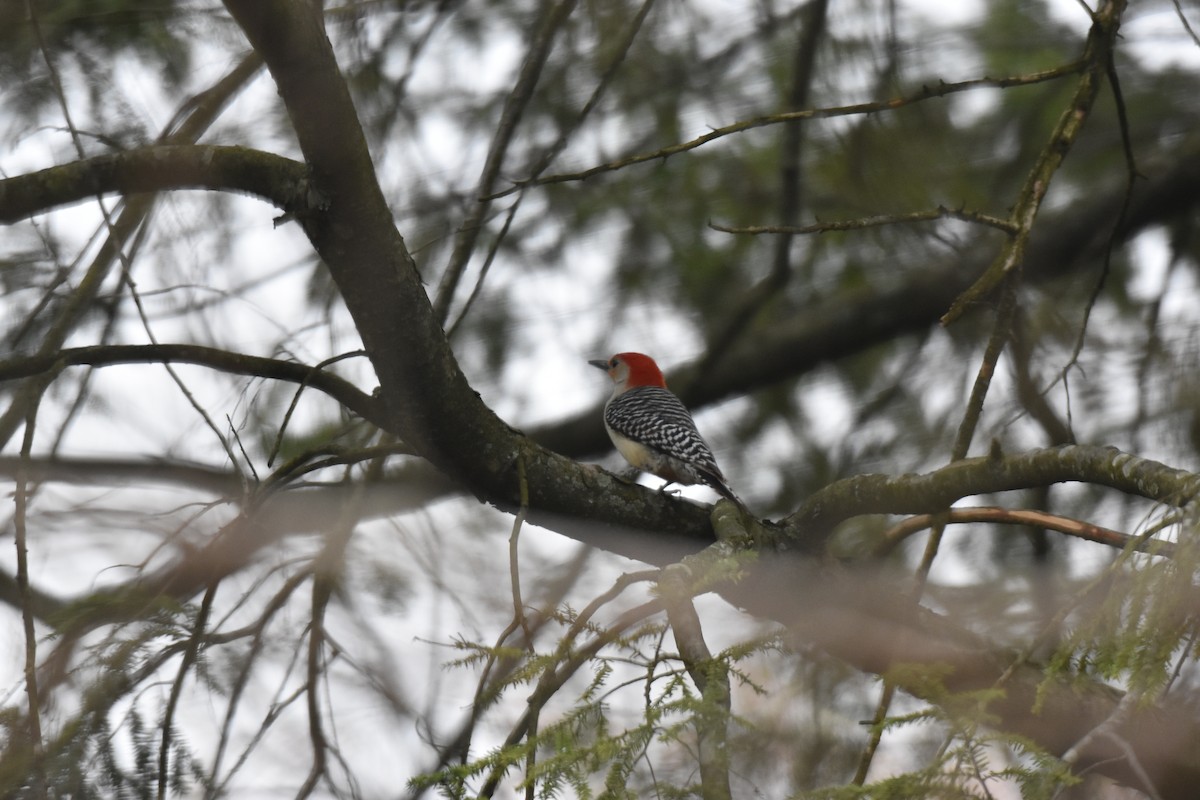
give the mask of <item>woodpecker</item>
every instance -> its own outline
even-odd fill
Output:
[[[614,391],[604,408],[605,427],[617,450],[636,469],[656,475],[671,484],[706,484],[725,497],[740,504],[739,500],[727,484],[708,445],[701,436],[689,412],[679,398],[667,389],[662,372],[652,358],[640,353],[618,353],[608,360],[593,360],[588,363],[606,372],[615,383]]]

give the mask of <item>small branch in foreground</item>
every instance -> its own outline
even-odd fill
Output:
[[[669,622],[686,669],[701,694],[702,702],[693,720],[698,734],[698,752],[703,800],[727,800],[731,797],[728,740],[731,700],[728,666],[719,659],[714,658],[705,641],[701,624],[693,602],[694,589],[687,566],[680,564],[665,568],[658,583]]]
[[[664,610],[663,603],[656,599],[641,604],[624,612],[613,622],[598,630],[589,641],[576,647],[577,638],[588,628],[591,617],[598,609],[612,600],[633,583],[658,577],[658,570],[632,573],[621,576],[609,590],[598,596],[582,611],[558,645],[562,660],[556,665],[551,665],[543,672],[528,699],[525,712],[512,728],[502,747],[507,748],[516,745],[531,731],[543,706],[561,687],[564,683],[584,666],[603,648],[621,637],[625,631]],[[498,766],[489,775],[479,793],[479,797],[493,797],[506,769]]]

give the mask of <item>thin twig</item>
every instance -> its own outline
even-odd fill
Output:
[[[1010,335],[1016,308],[1016,284],[1019,273],[1008,275],[1003,299],[962,420],[954,443],[950,461],[952,464],[966,457],[998,359]],[[883,688],[874,714],[872,731],[856,772],[856,781],[862,785],[882,738],[884,728],[883,723],[893,701],[896,687],[894,681],[885,676]],[[939,550],[946,526],[945,513],[931,515],[931,530],[920,562],[915,572],[915,579],[911,594],[914,602],[919,602],[927,584],[929,575]]]
[[[702,627],[692,597],[696,588],[690,585],[687,567],[681,563],[665,568],[658,583],[665,605],[668,620],[685,667],[704,700],[695,716],[694,722],[698,736],[697,744],[703,800],[729,800],[732,796],[730,784],[730,757],[728,747],[728,729],[731,711],[731,697],[728,667],[722,660],[714,658],[704,639]]]
[[[268,468],[272,467],[274,459],[278,454],[281,447],[285,431],[303,392],[313,378],[327,367],[346,359],[361,356],[366,356],[366,351],[361,349],[346,352],[325,359],[312,367],[310,375],[305,377],[297,387],[292,399],[282,421],[273,445],[266,462]]]
[[[358,389],[355,385],[333,373],[298,363],[242,354],[217,348],[188,344],[143,344],[139,345],[98,345],[63,349],[0,361],[0,382],[54,373],[68,366],[104,366],[122,364],[173,362],[195,364],[230,373],[294,382],[313,387],[335,399],[357,414],[375,422],[383,421],[381,402]]]
[[[995,260],[970,287],[959,295],[941,320],[943,325],[950,325],[971,306],[991,294],[1011,272],[1020,268],[1034,223],[1054,177],[1087,121],[1100,90],[1101,80],[1110,63],[1121,16],[1128,0],[1109,0],[1103,9],[1095,14],[1081,60],[1081,75],[1070,103],[1063,111],[1051,135],[1026,178],[1013,206],[1011,218],[1017,229]]]
[[[1181,6],[1179,0],[1172,0],[1177,15],[1186,31],[1196,44],[1200,47],[1200,38],[1189,22]]]
[[[511,729],[502,747],[511,747],[526,737],[535,724],[541,708],[569,678],[585,665],[603,648],[622,635],[625,630],[653,615],[662,612],[664,607],[662,601],[657,599],[646,602],[623,613],[613,622],[578,649],[573,649],[575,638],[584,631],[592,614],[623,591],[625,587],[637,581],[655,579],[660,572],[654,571],[624,575],[606,592],[594,599],[579,616],[558,645],[563,661],[556,666],[548,666],[528,700],[526,711]],[[490,797],[495,793],[505,769],[498,767],[490,773],[478,797]]]
[[[440,772],[455,761],[466,762],[474,732],[485,710],[500,697],[502,691],[507,685],[507,679],[522,662],[521,657],[501,651],[519,627],[510,622],[497,638],[494,646],[489,652],[477,684],[469,715],[445,746],[437,746],[439,754],[436,764],[418,771],[421,775]],[[542,607],[555,608],[559,606],[570,589],[575,586],[590,556],[590,548],[581,548],[562,574],[545,591]],[[534,635],[555,618],[549,614],[538,614],[534,619],[531,628]],[[409,794],[409,800],[417,800],[433,785],[423,785]],[[529,649],[529,642],[520,642],[520,646]]]
[[[577,0],[547,0],[547,4],[516,81],[506,100],[489,149],[476,192],[476,201],[459,228],[448,263],[439,283],[434,302],[434,313],[439,322],[446,324],[455,293],[491,205],[493,187],[499,178],[504,160],[526,108],[531,101],[545,63],[549,56],[559,31],[574,9]]]
[[[939,205],[936,209],[899,214],[880,215],[830,222],[819,222],[802,226],[727,226],[709,221],[709,227],[720,232],[755,235],[770,234],[804,235],[863,229],[891,225],[953,219],[995,228],[1011,235],[1019,230],[1013,221],[961,208],[954,209]]]
[[[37,671],[37,640],[29,577],[27,539],[27,521],[29,486],[25,468],[18,470],[14,498],[14,540],[17,564],[16,579],[23,626],[25,653],[24,673],[26,693],[29,707],[28,720],[29,749],[33,755],[34,771],[34,785],[39,787],[44,795],[48,791],[41,763],[43,744],[40,711],[41,704]],[[25,427],[21,450],[22,465],[29,459],[32,448],[39,404],[34,402],[28,409],[25,419]]]
[[[575,118],[563,127],[554,143],[547,147],[529,173],[533,179],[540,176],[566,147],[570,139],[600,102],[625,59],[653,6],[656,0],[645,0],[634,16],[622,40],[616,48],[592,93]],[[481,292],[484,282],[509,231],[526,194],[521,190],[506,212],[503,225],[492,241],[473,287],[454,322],[447,329],[447,337],[453,339]]]
[[[889,528],[872,551],[872,557],[882,557],[911,535],[941,522],[945,524],[960,524],[984,522],[1037,527],[1055,531],[1081,539],[1123,550],[1128,549],[1168,558],[1175,557],[1176,548],[1173,542],[1146,539],[1092,524],[1084,521],[1036,510],[995,507],[953,508],[939,515],[928,514],[912,516]]]
[[[774,241],[774,250],[770,272],[742,296],[708,341],[708,347],[695,372],[692,385],[685,388],[681,396],[686,402],[699,383],[713,370],[760,311],[789,284],[795,271],[791,256],[792,234],[785,234]],[[828,0],[816,0],[807,6],[798,24],[799,40],[795,48],[791,71],[791,83],[786,100],[788,111],[800,111],[808,104],[815,75],[816,56],[826,30]],[[803,205],[803,154],[805,126],[803,121],[797,120],[783,128],[780,142],[779,193],[779,213],[780,227],[793,226],[798,221]]]
[[[886,719],[895,695],[896,683],[891,680],[885,680],[883,687],[872,718],[870,722],[871,729],[867,744],[860,757],[852,783],[853,785],[864,786],[872,763],[881,743]]]
[[[689,141],[668,146],[652,152],[633,155],[576,172],[558,174],[515,182],[513,187],[484,198],[490,201],[518,191],[524,186],[581,181],[602,173],[619,170],[634,165],[651,161],[664,160],[674,155],[692,150],[722,138],[756,128],[808,119],[819,119],[870,114],[894,110],[927,100],[979,88],[1004,88],[1033,85],[1053,80],[1082,71],[1087,63],[1081,60],[1052,68],[1016,76],[997,78],[982,77],[949,83],[943,81],[933,86],[927,85],[910,95],[875,101],[839,106],[778,113],[753,118],[714,129]]]
[[[983,409],[984,403],[1000,356],[1011,334],[1011,327],[1016,307],[1016,285],[1020,273],[1010,273],[1007,277],[1002,301],[983,357],[955,439],[950,459],[951,464],[966,458]],[[945,520],[937,519],[933,525],[922,557],[916,571],[916,581],[913,591],[915,599],[919,600],[939,550],[945,527]]]
[[[236,640],[248,635],[252,637],[248,651],[241,657],[241,665],[228,693],[225,712],[222,722],[216,750],[209,769],[207,785],[219,790],[207,797],[223,796],[219,788],[233,776],[235,768],[222,780],[218,781],[224,755],[229,742],[235,713],[242,708],[240,701],[247,686],[255,663],[266,644],[265,630],[268,624],[283,607],[300,585],[311,576],[311,570],[303,569],[288,578],[283,585],[270,599],[253,623],[238,630],[208,636],[210,644],[218,644]]]
[[[517,462],[520,498],[520,507],[514,519],[509,539],[509,563],[514,619],[523,632],[528,646],[532,647],[532,635],[525,614],[521,590],[519,560],[519,542],[520,532],[528,511],[529,501],[529,491],[524,456],[518,456]]]
[[[1012,327],[1017,307],[1017,289],[1020,278],[1020,271],[1008,274],[992,331],[958,430],[951,454],[951,462],[966,458],[981,416],[985,400],[1000,357],[1012,334]]]
[[[161,725],[160,747],[158,768],[157,799],[162,800],[166,797],[169,769],[169,757],[172,741],[172,731],[175,712],[182,693],[183,684],[200,650],[208,618],[212,608],[219,582],[214,582],[207,589],[200,606],[191,635],[184,650],[168,699]]]
[[[1082,319],[1071,356],[1061,370],[1064,381],[1067,374],[1077,363],[1083,347],[1090,317],[1111,271],[1112,256],[1124,228],[1132,202],[1136,179],[1139,175],[1134,154],[1127,112],[1112,51],[1109,50],[1105,69],[1116,107],[1127,178],[1121,206],[1110,230],[1104,253],[1100,272],[1088,301],[1085,305]]]

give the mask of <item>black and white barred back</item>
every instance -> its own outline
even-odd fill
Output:
[[[717,464],[713,453],[698,431],[690,414],[681,401],[667,389],[653,386],[636,386],[611,399],[605,409],[604,418],[608,427],[625,437],[652,449],[663,457],[658,469],[649,470],[669,481],[683,483],[705,483],[726,497],[736,500]]]

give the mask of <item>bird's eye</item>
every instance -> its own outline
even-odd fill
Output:
[[[610,368],[614,368],[618,367],[621,363],[621,362],[618,358],[613,358],[610,363]]]

